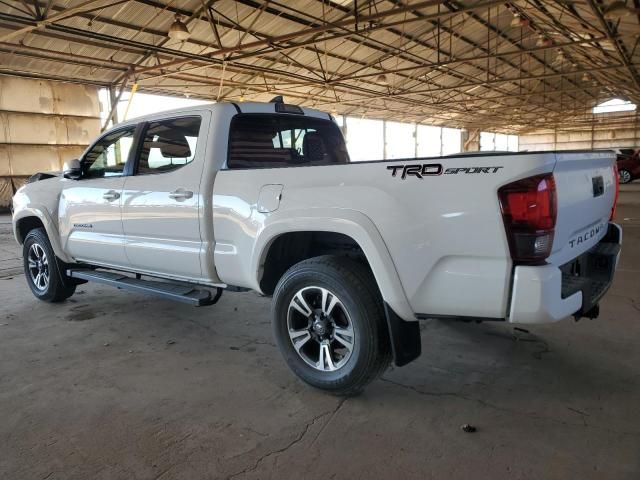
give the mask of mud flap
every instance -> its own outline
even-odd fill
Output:
[[[399,317],[385,301],[385,314],[389,331],[394,363],[398,367],[406,365],[420,356],[421,352],[421,344],[420,327],[418,321],[406,321]]]
[[[56,256],[55,258],[58,268],[58,274],[61,281],[66,287],[76,286],[87,283],[87,280],[79,279],[71,277],[65,274],[69,269],[74,267],[74,265],[64,262]]]

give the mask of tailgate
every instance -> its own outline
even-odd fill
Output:
[[[552,253],[548,259],[549,263],[559,266],[569,262],[595,245],[605,236],[615,197],[617,179],[614,174],[615,155],[613,151],[593,152],[557,152],[556,157],[557,161],[553,172],[557,189],[558,211]]]

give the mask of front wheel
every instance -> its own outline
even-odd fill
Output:
[[[290,268],[283,276],[276,288],[272,310],[274,336],[286,363],[295,374],[310,385],[340,395],[355,395],[387,369],[390,361],[390,346],[381,298],[372,275],[366,267],[347,258],[336,256],[322,256],[303,261]]]
[[[619,182],[623,184],[626,184],[632,181],[632,176],[630,172],[627,170],[623,169],[619,171]]]
[[[63,277],[64,273],[60,271],[58,263],[46,233],[43,228],[35,228],[28,233],[23,244],[23,254],[24,270],[27,282],[32,292],[38,299],[49,302],[61,302],[75,293],[75,285],[66,283]]]

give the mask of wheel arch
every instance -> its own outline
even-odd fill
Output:
[[[319,239],[340,242],[345,254],[361,255],[371,271],[382,297],[392,344],[394,360],[398,366],[408,363],[420,355],[420,336],[419,325],[405,295],[399,276],[388,250],[379,232],[371,220],[359,212],[342,210],[338,212],[313,211],[301,217],[290,214],[274,220],[263,229],[256,242],[253,264],[259,290],[263,293],[270,294],[284,272],[293,264],[311,257],[333,252],[320,249],[313,242]],[[295,246],[302,251],[292,255],[281,264],[274,263],[273,259],[278,257],[278,247],[294,244],[297,240],[303,244]]]
[[[14,225],[14,234],[17,242],[22,245],[29,232],[35,228],[44,228],[55,254],[59,259],[70,263],[72,260],[65,253],[60,242],[60,238],[55,224],[46,210],[41,208],[33,207],[29,207],[23,209],[18,212],[14,213],[13,223]]]
[[[262,255],[260,263],[259,282],[261,291],[269,296],[274,293],[277,284],[286,271],[295,264],[307,259],[330,254],[351,257],[359,261],[371,269],[370,264],[360,245],[351,237],[339,232],[316,230],[292,231],[279,234],[269,242]]]
[[[22,218],[16,221],[15,233],[16,239],[19,244],[23,244],[28,233],[32,230],[38,228],[42,228],[46,230],[45,226],[40,217],[34,215],[30,215]]]
[[[399,316],[406,320],[415,320],[414,314],[405,295],[399,276],[386,245],[381,235],[371,220],[362,213],[350,210],[314,209],[299,216],[293,212],[289,211],[267,223],[256,240],[252,262],[252,268],[255,273],[257,286],[260,287],[265,273],[264,269],[271,250],[284,235],[327,235],[334,240],[339,236],[361,251],[372,272],[383,298]],[[260,288],[261,293],[269,293]],[[301,257],[299,261],[306,259]]]

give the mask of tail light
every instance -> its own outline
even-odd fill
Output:
[[[498,190],[499,199],[512,259],[516,264],[542,264],[551,253],[557,214],[557,198],[555,181],[552,174],[545,174],[527,178],[505,185]]]
[[[611,212],[610,221],[613,221],[616,214],[618,200],[619,198],[619,192],[620,188],[619,183],[619,174],[617,166],[617,163],[614,163],[613,168],[613,180],[615,187],[615,193],[613,206]]]

